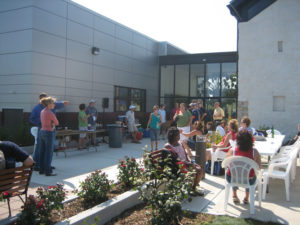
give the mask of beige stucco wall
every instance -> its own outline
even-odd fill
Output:
[[[256,128],[264,124],[270,126],[274,125],[274,127],[286,134],[293,136],[297,130],[297,124],[300,123],[300,90],[299,86],[300,82],[300,0],[278,0],[248,22],[239,23],[239,37],[238,46],[239,60],[238,64],[239,72],[239,102],[248,103],[248,115],[252,121],[252,126]],[[284,108],[284,111],[273,111],[273,97],[282,96],[284,100],[279,106]],[[278,41],[282,41],[283,45],[283,52],[278,52]],[[246,114],[245,108],[245,104],[238,106],[244,109],[238,115]]]

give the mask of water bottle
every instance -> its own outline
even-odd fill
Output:
[[[271,130],[272,138],[274,138],[274,129],[273,125]]]

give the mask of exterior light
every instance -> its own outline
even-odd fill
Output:
[[[100,51],[100,49],[96,47],[92,47],[92,54],[94,55],[98,55]]]

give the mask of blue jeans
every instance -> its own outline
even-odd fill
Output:
[[[254,184],[256,180],[256,176],[254,176],[254,177],[249,179],[249,184],[252,185]],[[227,182],[231,183],[231,176],[228,176],[226,173],[226,178]],[[233,186],[232,188],[235,192],[238,188],[237,186]],[[244,189],[247,191],[245,192],[249,192],[249,188]]]
[[[34,151],[33,155],[33,159],[35,162],[35,166],[33,166],[37,169],[41,168],[40,167],[40,159],[41,143],[41,133],[40,135],[41,129],[39,126],[38,128],[37,143],[35,148]],[[53,136],[53,147],[51,155],[51,160],[53,156],[54,146],[56,135],[56,129],[54,129],[53,132],[54,133]]]
[[[37,139],[37,143],[33,153],[33,159],[35,162],[35,168],[39,169],[40,165],[40,152],[41,144],[40,131],[40,127],[38,127]]]
[[[52,173],[51,166],[53,152],[54,142],[54,132],[52,131],[47,131],[41,130],[40,132],[41,144],[39,162],[40,160],[40,172],[45,172],[45,174],[49,174]]]

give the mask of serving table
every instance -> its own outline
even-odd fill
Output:
[[[59,151],[60,152],[63,151],[66,158],[66,151],[65,151],[67,148],[67,142],[69,142],[70,135],[71,136],[77,136],[83,133],[86,133],[89,137],[89,146],[95,147],[94,148],[96,152],[97,150],[97,148],[96,143],[93,143],[92,145],[91,138],[95,133],[96,135],[100,133],[103,134],[107,132],[106,129],[90,130],[85,130],[87,131],[81,130],[72,130],[68,129],[66,130],[57,130],[56,133],[56,137],[60,139],[60,145],[58,150],[56,153],[57,156]],[[90,149],[88,148],[87,148],[88,150]]]

